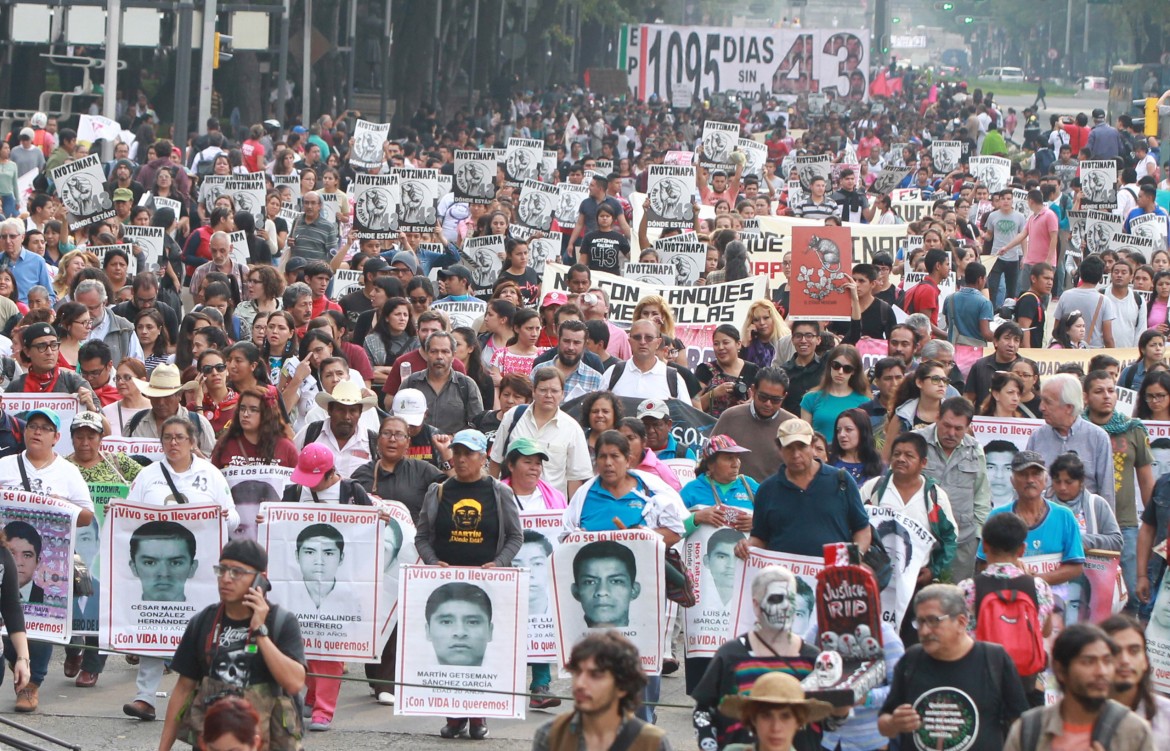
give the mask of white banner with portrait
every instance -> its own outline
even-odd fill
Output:
[[[553,587],[556,602],[558,651],[561,664],[567,664],[573,646],[594,628],[615,628],[636,645],[641,656],[643,670],[650,675],[660,674],[666,623],[664,563],[665,547],[661,536],[649,530],[637,529],[596,532],[573,532],[564,537],[553,555]]]
[[[971,433],[982,446],[986,457],[988,480],[991,492],[991,504],[993,508],[1010,503],[1016,497],[1012,485],[1011,461],[1019,451],[1025,450],[1029,439],[1036,428],[1044,424],[1043,420],[1022,418],[1002,418],[986,416],[975,416],[972,421]]]
[[[375,499],[375,504],[389,514],[390,519],[384,523],[382,561],[382,592],[378,617],[381,624],[380,650],[398,624],[400,610],[398,601],[399,581],[402,564],[415,564],[420,561],[415,545],[416,528],[409,511],[405,505],[398,501]]]
[[[81,408],[77,394],[58,394],[54,393],[38,394],[23,392],[3,394],[3,408],[8,413],[19,417],[23,420],[26,412],[36,409],[50,409],[59,417],[62,428],[59,432],[59,439],[54,449],[60,456],[69,456],[73,451],[70,426],[74,417]],[[160,443],[156,438],[155,443]]]
[[[278,465],[258,464],[242,464],[248,460],[241,455],[232,458],[232,463],[220,470],[232,491],[232,497],[240,518],[240,526],[229,534],[230,540],[245,539],[257,540],[257,519],[261,511],[261,504],[281,502],[285,488],[291,480],[292,468]]]
[[[525,692],[528,571],[512,568],[451,567],[402,565],[398,599],[404,609],[398,634],[395,714],[450,717],[486,717],[524,719],[528,701],[521,693]]]
[[[551,587],[551,556],[559,544],[558,536],[563,524],[563,510],[550,511],[521,511],[520,518],[524,533],[524,541],[520,550],[513,559],[513,566],[527,569],[529,573],[527,596],[528,602],[528,661],[534,663],[555,663],[557,658],[557,640],[553,593]]]
[[[923,526],[913,519],[891,507],[881,506],[867,506],[874,537],[880,539],[890,559],[893,572],[889,584],[881,591],[882,616],[883,622],[893,625],[896,630],[901,628],[902,621],[916,589],[918,575],[921,568],[928,564],[935,539],[929,528]]]
[[[60,644],[69,643],[72,628],[73,560],[77,518],[81,508],[66,500],[21,490],[0,489],[0,521],[7,539],[7,546],[15,563],[27,636],[31,639]]]
[[[327,661],[371,661],[379,659],[382,624],[378,617],[382,592],[382,522],[379,508],[325,504],[298,504],[264,504],[257,539],[267,549],[269,557],[268,578],[272,586],[270,599],[286,608],[297,617],[305,644],[305,657]]]
[[[220,504],[192,504],[165,506],[112,502],[107,508],[102,531],[101,555],[104,562],[100,578],[101,594],[99,640],[102,647],[143,655],[168,657],[173,654],[191,618],[205,607],[219,601],[218,583],[212,567],[218,564],[220,551],[227,540],[227,523]]]
[[[698,586],[698,596],[696,605],[684,611],[685,651],[686,657],[710,657],[726,642],[731,626],[732,613],[738,604],[734,598],[736,591],[737,560],[734,547],[747,536],[732,527],[718,527],[701,523],[692,534],[684,539],[682,551],[684,564]]]
[[[816,629],[816,610],[815,595],[818,575],[824,568],[824,557],[781,553],[752,547],[746,560],[736,559],[736,577],[733,601],[737,605],[733,611],[730,629],[725,638],[733,638],[752,629],[756,621],[751,589],[755,576],[764,568],[775,565],[787,567],[797,578],[796,604],[792,632],[804,639]]]

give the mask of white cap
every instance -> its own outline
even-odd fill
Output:
[[[409,426],[416,427],[423,424],[427,409],[425,397],[421,391],[409,388],[400,390],[395,396],[392,403],[391,411],[394,416],[402,418]]]

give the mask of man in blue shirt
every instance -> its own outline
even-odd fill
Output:
[[[639,404],[636,414],[646,428],[647,436],[647,447],[654,452],[659,459],[698,459],[692,447],[680,445],[672,433],[673,423],[667,401],[659,399],[646,399]]]
[[[22,241],[24,237],[24,225],[19,219],[11,218],[0,223],[0,268],[7,268],[13,275],[20,302],[27,303],[28,292],[33,287],[39,285],[48,289],[51,301],[55,303],[56,297],[47,269],[47,264],[42,257],[22,247]]]
[[[1045,500],[1043,494],[1048,478],[1044,456],[1034,451],[1021,451],[1012,459],[1012,484],[1017,496],[1015,502],[992,509],[989,519],[998,513],[1013,513],[1020,517],[1029,528],[1025,544],[1025,557],[1056,554],[1061,556],[1060,567],[1038,575],[1050,585],[1063,584],[1082,575],[1085,556],[1079,524],[1073,513],[1064,505]],[[982,543],[977,554],[980,570],[987,565]]]
[[[1145,215],[1167,216],[1167,212],[1156,204],[1157,188],[1153,185],[1145,184],[1138,187],[1137,206],[1127,216],[1124,225],[1124,232],[1129,233],[1134,233],[1133,224],[1134,220]],[[1136,233],[1153,238],[1165,246],[1170,245],[1170,218],[1164,222],[1164,236],[1160,238],[1140,228]],[[1139,226],[1145,222],[1138,222]]]
[[[751,535],[737,546],[736,555],[746,559],[749,546],[785,553],[821,557],[825,543],[855,542],[864,554],[873,539],[869,516],[862,503],[857,486],[848,472],[824,465],[816,459],[813,447],[814,433],[811,425],[797,417],[780,424],[777,437],[783,463],[778,472],[761,483],[755,497],[755,510]]]
[[[993,310],[990,300],[983,295],[987,275],[985,267],[981,263],[971,262],[964,271],[963,287],[946,301],[943,306],[949,325],[952,343],[985,347],[987,342],[992,340],[993,333],[990,326],[993,316]]]

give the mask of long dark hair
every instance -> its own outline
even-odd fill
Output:
[[[210,319],[201,312],[192,312],[183,318],[180,324],[176,344],[175,363],[182,372],[192,364],[193,359],[191,346],[197,323],[211,323]]]
[[[838,440],[836,427],[841,419],[847,419],[852,422],[858,431],[859,439],[857,451],[858,457],[863,465],[863,474],[867,477],[875,477],[881,475],[883,470],[883,464],[880,455],[875,448],[871,421],[869,415],[863,410],[855,408],[846,410],[839,414],[834,423],[834,431],[832,440],[829,447],[829,457],[832,462],[836,462],[841,458],[842,450]]]
[[[466,375],[479,384],[486,375],[482,361],[481,348],[474,330],[469,327],[460,326],[452,330],[452,334],[460,337],[471,350],[471,354],[466,365]]]
[[[539,313],[529,308],[519,308],[516,312],[512,320],[512,327],[513,333],[507,342],[508,347],[512,346],[518,343],[519,339],[519,331],[522,326],[529,321],[535,319],[539,319]]]
[[[273,463],[276,448],[279,438],[289,438],[289,430],[283,420],[279,409],[274,403],[269,401],[269,389],[263,386],[248,387],[239,394],[239,402],[245,397],[258,398],[260,405],[260,417],[258,441],[257,445],[259,457],[267,463]],[[218,440],[211,454],[211,461],[217,467],[222,469],[225,465],[223,454],[228,440],[244,438],[244,431],[238,419],[234,419],[229,422],[227,429]]]
[[[1085,316],[1081,311],[1073,311],[1058,320],[1054,327],[1053,336],[1053,344],[1059,343],[1062,348],[1070,349],[1074,347],[1070,339],[1069,329],[1079,320],[1084,320]],[[1086,340],[1091,336],[1091,332],[1086,330]]]
[[[938,369],[942,371],[942,375],[947,376],[947,367],[940,362],[933,360],[923,360],[913,374],[906,374],[895,393],[891,412],[898,407],[910,400],[919,398],[922,394],[917,381],[930,375],[931,370]]]
[[[391,365],[395,359],[410,348],[410,339],[417,336],[417,331],[412,315],[409,301],[403,297],[390,297],[377,313],[373,332],[381,341],[387,356],[385,365]],[[392,337],[394,336],[387,322],[389,315],[399,307],[406,307],[408,313],[406,326],[403,332],[407,338],[407,342],[401,347],[396,347]]]
[[[1170,394],[1170,373],[1162,371],[1155,371],[1146,374],[1137,397],[1134,413],[1134,417],[1138,419],[1152,419],[1153,416],[1148,404],[1146,397],[1148,389],[1151,385],[1159,385]]]
[[[273,355],[270,351],[270,343],[266,335],[261,351],[261,356],[265,362],[271,357],[280,357],[283,361],[298,351],[299,345],[299,340],[296,331],[296,325],[295,321],[290,313],[281,309],[280,311],[274,311],[269,314],[269,322],[274,317],[279,316],[284,318],[290,330],[290,338],[281,353],[277,355]]]
[[[252,341],[239,341],[224,350],[225,359],[229,359],[233,353],[240,353],[252,366],[252,373],[258,385],[262,387],[269,385],[269,372],[265,359],[262,358],[260,350]],[[233,388],[237,387],[233,383]]]
[[[1099,624],[1101,629],[1111,637],[1122,631],[1133,630],[1141,637],[1143,651],[1146,651],[1146,635],[1141,622],[1129,615],[1122,613],[1111,616]],[[1144,709],[1145,718],[1148,722],[1152,722],[1157,711],[1157,706],[1151,684],[1152,664],[1148,664],[1147,669],[1143,674],[1137,685],[1137,691],[1140,703]]]
[[[166,356],[168,351],[169,341],[169,337],[164,318],[160,311],[156,308],[151,307],[140,310],[134,321],[135,329],[138,322],[144,318],[148,318],[153,321],[158,328],[159,332],[152,351],[146,354],[158,356]]]

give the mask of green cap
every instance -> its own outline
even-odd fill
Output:
[[[517,454],[525,456],[539,456],[545,461],[549,460],[549,456],[545,444],[534,439],[526,437],[513,439],[508,446],[508,455]]]

